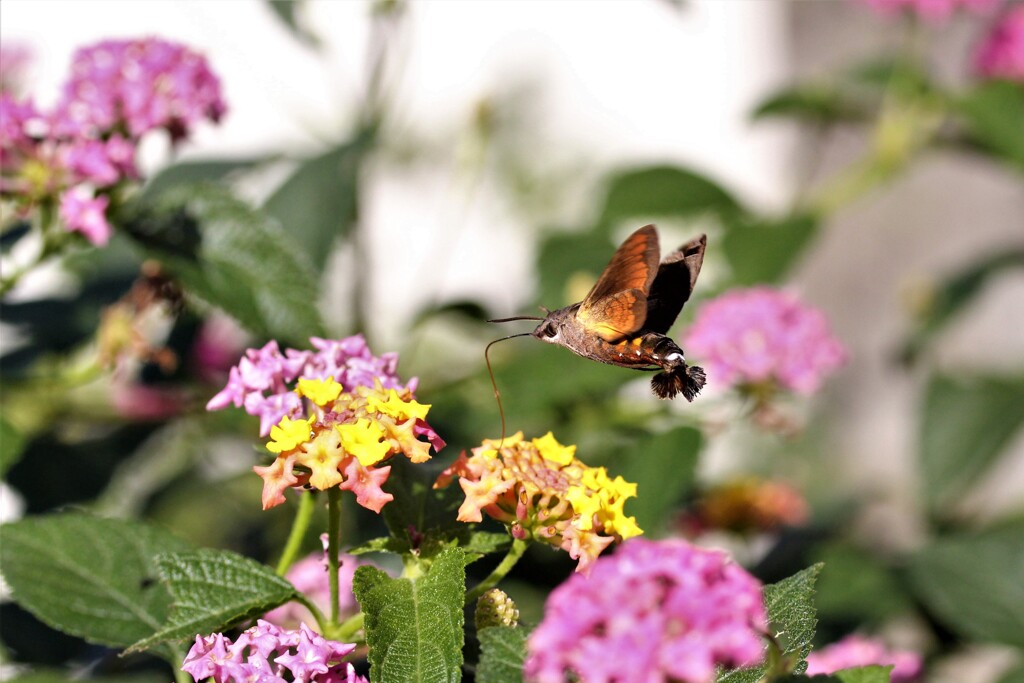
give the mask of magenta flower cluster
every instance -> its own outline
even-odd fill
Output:
[[[873,665],[893,665],[890,675],[891,683],[913,683],[919,679],[923,669],[923,660],[920,654],[911,651],[891,650],[880,640],[856,634],[852,634],[835,643],[818,650],[813,651],[808,655],[806,675],[830,674],[843,669]]]
[[[588,683],[661,683],[667,681],[706,683],[714,680],[717,666],[733,667],[755,665],[764,657],[763,636],[767,630],[767,616],[760,583],[720,551],[701,549],[678,539],[658,542],[635,538],[624,543],[614,555],[598,558],[589,575],[575,574],[550,594],[545,607],[545,616],[530,637],[524,671],[527,679],[541,683],[563,683],[569,674]]]
[[[165,130],[174,143],[186,138],[194,126],[202,120],[219,121],[226,109],[218,80],[203,57],[182,45],[154,38],[131,40],[108,40],[76,51],[69,76],[54,111],[42,112],[29,100],[20,101],[9,93],[0,94],[0,196],[11,198],[26,211],[45,201],[59,201],[59,214],[67,230],[81,232],[92,244],[105,245],[112,232],[107,216],[112,188],[123,181],[138,179],[135,156],[140,139],[150,131]]]
[[[846,354],[843,346],[831,333],[823,313],[802,303],[795,295],[762,286],[748,289],[732,290],[704,304],[700,309],[684,341],[684,346],[691,357],[699,358],[713,381],[726,385],[755,384],[771,381],[796,392],[807,394],[817,391],[826,375],[843,364]]]
[[[983,78],[1004,79],[1024,83],[1024,5],[1019,4],[1009,8],[994,24],[992,28],[978,46],[974,55],[974,71]]]
[[[341,660],[355,649],[356,645],[327,640],[304,624],[297,630],[285,630],[260,619],[255,626],[245,631],[234,641],[219,633],[197,637],[181,668],[198,682],[211,678],[217,683],[241,681],[256,681],[260,683],[285,683],[289,681],[308,683],[366,683],[366,678],[357,675],[352,665]]]
[[[406,387],[414,391],[416,386],[415,378],[406,385],[402,383],[397,374],[398,353],[385,353],[378,357],[371,353],[362,335],[355,335],[339,340],[330,340],[313,337],[310,341],[316,351],[287,349],[282,353],[276,341],[271,341],[259,349],[248,349],[238,364],[230,370],[227,386],[207,402],[206,410],[219,410],[230,406],[243,407],[249,414],[260,417],[260,436],[266,436],[283,417],[298,419],[304,416],[304,407],[301,399],[290,384],[301,376],[308,379],[324,379],[331,377],[349,391],[358,386],[372,387],[377,380],[386,389]]]
[[[883,14],[890,15],[905,12],[912,14],[926,21],[937,23],[947,20],[957,9],[963,9],[975,12],[986,12],[998,4],[1001,0],[858,0]]]

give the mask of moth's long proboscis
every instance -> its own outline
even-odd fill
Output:
[[[501,422],[501,437],[498,448],[499,452],[503,445],[504,439],[506,435],[506,421],[499,391],[489,357],[489,350],[496,343],[518,337],[527,336],[531,336],[530,332],[511,335],[491,341],[485,348],[485,361],[488,371],[499,410]],[[503,322],[503,320],[496,320],[488,322]]]

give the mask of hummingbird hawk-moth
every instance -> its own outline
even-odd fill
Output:
[[[653,225],[646,225],[630,235],[617,250],[595,285],[581,302],[548,313],[531,334],[542,341],[564,347],[585,358],[636,370],[659,371],[651,381],[652,390],[658,397],[670,399],[680,394],[691,402],[704,385],[706,377],[703,368],[687,365],[683,350],[666,334],[692,292],[702,265],[707,238],[702,235],[686,243],[659,262],[660,253],[658,235]]]

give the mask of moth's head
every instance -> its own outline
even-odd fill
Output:
[[[548,343],[558,344],[561,340],[561,328],[560,321],[556,320],[553,314],[549,314],[535,329],[531,334],[536,338]]]

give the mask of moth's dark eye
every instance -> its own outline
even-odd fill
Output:
[[[542,334],[549,338],[556,337],[557,331],[553,326],[549,325],[542,330]]]

